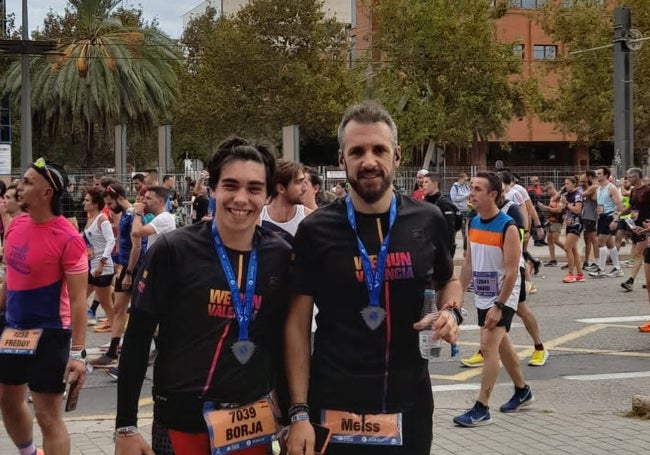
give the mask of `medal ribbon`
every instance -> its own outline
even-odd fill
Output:
[[[383,240],[380,246],[374,273],[373,272],[369,256],[365,247],[358,235],[354,209],[349,194],[346,198],[347,214],[348,221],[356,236],[360,256],[364,273],[364,279],[368,288],[369,298],[369,305],[372,307],[379,307],[379,300],[383,278],[391,230],[395,222],[397,211],[395,195],[393,193],[389,210],[389,224],[388,231]]]
[[[252,249],[250,255],[245,287],[245,295],[243,303],[241,300],[239,287],[227,253],[216,229],[216,225],[213,222],[212,229],[212,236],[215,249],[228,283],[231,294],[231,299],[236,318],[239,326],[239,341],[248,341],[248,328],[252,312],[252,306],[256,277],[257,264],[256,237],[254,237]]]

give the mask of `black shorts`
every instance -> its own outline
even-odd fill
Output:
[[[44,329],[34,355],[0,354],[0,383],[7,385],[17,385],[28,384],[31,391],[43,393],[63,393],[66,385],[63,381],[65,370],[69,358],[71,331],[60,329]]]
[[[582,232],[583,226],[582,224],[572,224],[566,226],[566,234],[573,234],[577,236],[580,236],[581,232]]]
[[[620,218],[617,224],[617,231],[625,231],[629,230],[629,228],[627,224],[624,220],[620,220]]]
[[[646,247],[644,251],[644,263],[646,264],[650,264],[650,247]]]
[[[515,310],[507,306],[505,306],[502,311],[502,315],[501,320],[496,325],[500,327],[505,327],[507,333],[510,331],[511,324],[515,313]],[[478,315],[478,326],[483,327],[485,323],[485,319],[488,311],[488,309],[477,309]]]
[[[597,232],[597,225],[596,220],[591,220],[583,219],[582,221],[584,232],[584,233],[588,233]]]
[[[123,292],[132,293],[132,285],[127,288],[122,287],[122,282],[126,274],[126,266],[123,266],[118,276],[115,281],[114,292]],[[137,267],[133,270],[131,278],[132,284],[136,277],[138,271]]]
[[[88,277],[88,284],[97,287],[101,288],[110,286],[112,284],[113,274],[101,275],[97,277],[93,277],[89,270]]]
[[[645,242],[647,238],[647,234],[644,232],[639,234],[632,233],[631,236],[631,241],[635,244],[642,242]]]
[[[600,214],[597,223],[597,235],[611,235],[613,234],[610,226],[613,220],[613,216],[610,214]]]

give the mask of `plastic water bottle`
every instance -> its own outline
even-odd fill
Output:
[[[429,325],[429,327],[419,332],[419,346],[422,358],[429,360],[439,357],[442,343],[441,340],[432,340],[433,332]],[[422,313],[422,317],[429,314],[437,314],[438,312],[435,300],[435,291],[428,289],[424,290],[424,300]]]

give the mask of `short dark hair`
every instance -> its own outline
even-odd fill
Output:
[[[143,183],[144,181],[144,174],[141,173],[137,173],[133,175],[131,179],[132,182],[137,180],[138,181]]]
[[[322,183],[323,185],[322,179],[317,169],[314,168],[309,166],[304,166],[304,171],[312,186],[319,186],[319,188],[322,188]]]
[[[103,197],[105,193],[100,190],[101,189],[96,188],[92,188],[88,190],[86,194],[91,197],[91,199],[92,203],[97,205],[98,209],[100,211],[104,208],[105,204]]]
[[[165,174],[163,177],[163,182],[165,182],[171,178],[175,177],[174,176],[169,174]]]
[[[597,169],[599,169],[603,171],[603,174],[605,177],[609,177],[611,174],[610,168],[606,166],[598,166]]]
[[[120,197],[126,198],[126,194],[125,190],[121,185],[117,183],[113,183],[107,187],[103,194],[103,198],[108,196],[112,199],[116,200]]]
[[[268,145],[260,143],[252,143],[243,138],[233,135],[221,142],[208,164],[209,180],[211,189],[215,190],[219,181],[222,170],[225,165],[235,161],[252,161],[264,165],[266,173],[266,187],[267,195],[271,195],[272,191],[276,167],[276,162],[272,147]]]
[[[286,188],[298,175],[304,168],[302,164],[293,161],[277,160],[276,165],[276,170],[273,182],[272,192],[270,194],[272,198],[278,195],[277,189],[277,185],[281,185]]]
[[[153,192],[157,198],[158,198],[164,201],[168,198],[169,194],[169,189],[163,186],[157,185],[153,186],[151,186],[147,187],[146,192]]]
[[[110,185],[117,182],[118,181],[114,178],[109,176],[104,176],[106,177],[102,177],[100,181],[100,186],[104,188],[105,188]]]
[[[441,178],[440,174],[432,172],[429,172],[423,175],[424,178],[428,178],[429,180],[438,184],[438,186],[441,182]]]
[[[503,183],[501,179],[497,173],[489,171],[482,171],[477,173],[475,177],[480,178],[485,178],[488,182],[488,191],[496,191],[496,196],[495,201],[499,201],[501,198],[503,190],[502,183]]]
[[[342,152],[344,147],[343,138],[345,128],[350,121],[355,121],[360,123],[367,124],[382,122],[386,124],[390,128],[391,134],[391,141],[394,148],[398,145],[398,134],[396,124],[388,112],[379,102],[368,100],[361,103],[351,106],[345,113],[338,128],[338,140],[340,149]]]
[[[498,172],[497,176],[499,177],[503,184],[509,185],[513,183],[514,183],[515,180],[513,175],[511,172],[504,170]]]

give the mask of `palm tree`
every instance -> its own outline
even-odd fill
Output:
[[[46,20],[44,38],[58,39],[61,58],[57,63],[49,63],[43,58],[34,58],[31,63],[32,91],[32,106],[35,129],[40,128],[56,138],[57,131],[68,132],[74,127],[83,131],[85,143],[85,166],[92,166],[97,134],[111,135],[115,125],[123,123],[143,134],[150,132],[155,125],[160,124],[171,116],[171,110],[177,96],[177,75],[175,68],[181,57],[179,46],[154,26],[143,26],[140,18],[141,12],[117,8],[122,0],[69,0],[71,9],[67,8],[64,17],[55,17],[51,14]],[[20,64],[15,64],[7,73],[3,89],[18,103],[20,99]]]

